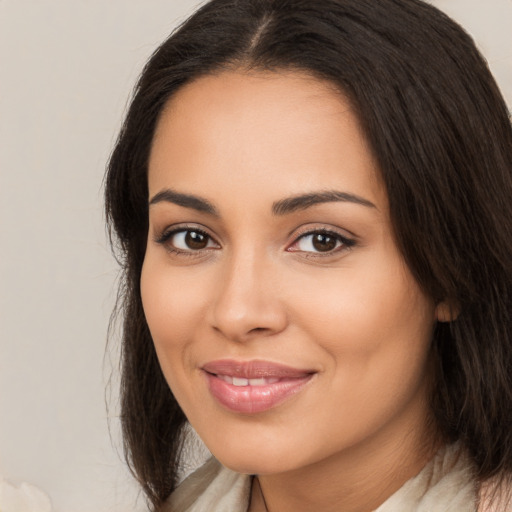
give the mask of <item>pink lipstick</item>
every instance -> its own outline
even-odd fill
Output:
[[[207,378],[210,392],[219,403],[232,411],[248,414],[253,414],[266,411],[282,403],[287,399],[296,394],[310,381],[316,371],[298,369],[265,361],[257,361],[241,362],[230,360],[219,360],[205,364],[202,368]]]

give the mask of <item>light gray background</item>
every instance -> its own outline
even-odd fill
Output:
[[[117,270],[107,247],[102,209],[102,177],[132,86],[144,62],[160,41],[200,3],[194,0],[0,0],[0,419],[0,475],[16,484],[26,481],[39,486],[51,496],[56,512],[118,512],[135,509],[137,490],[118,455],[120,445],[115,406],[111,411],[113,444],[109,437],[104,389],[117,362],[115,349],[104,361],[107,324],[114,299]],[[450,14],[473,34],[498,80],[510,106],[512,102],[512,0],[439,0],[432,2]]]

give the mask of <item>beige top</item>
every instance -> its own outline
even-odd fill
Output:
[[[477,512],[477,494],[470,463],[456,444],[441,449],[419,474],[408,481],[384,503],[373,512]],[[224,468],[216,459],[212,458],[187,478],[170,497],[164,508],[164,512],[247,512],[251,488],[251,476],[237,473]]]

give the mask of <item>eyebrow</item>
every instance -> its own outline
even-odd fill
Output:
[[[288,214],[299,210],[303,210],[318,204],[333,202],[347,202],[356,204],[371,208],[378,209],[373,203],[366,199],[351,193],[337,191],[321,191],[319,192],[309,193],[288,198],[275,202],[272,207],[272,213],[279,216]]]
[[[207,200],[198,196],[176,192],[170,189],[166,189],[157,193],[149,202],[149,206],[162,202],[169,202],[184,207],[189,208],[218,217],[220,216],[216,208]]]
[[[337,191],[319,191],[290,197],[274,202],[272,206],[272,214],[278,216],[286,215],[299,210],[304,210],[318,204],[333,202],[347,202],[371,208],[377,209],[375,205],[370,201],[357,195],[345,192]],[[168,189],[164,189],[151,198],[149,202],[149,206],[162,202],[169,202],[187,208],[212,215],[216,217],[220,217],[219,212],[211,202],[199,196],[181,193]]]

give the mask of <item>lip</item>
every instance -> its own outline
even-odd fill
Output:
[[[308,369],[300,369],[266,361],[257,360],[245,362],[230,360],[217,360],[205,364],[202,369],[207,379],[210,393],[223,406],[232,411],[247,414],[254,414],[264,412],[281,404],[301,391],[312,378],[316,372]]]

